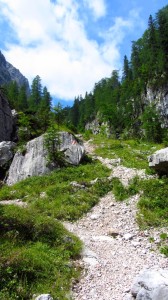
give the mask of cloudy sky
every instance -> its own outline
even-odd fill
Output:
[[[75,96],[89,92],[93,89],[94,84],[104,77],[109,77],[113,69],[122,70],[123,56],[126,54],[129,58],[131,50],[131,41],[138,39],[147,27],[148,18],[151,13],[154,17],[157,11],[168,3],[164,0],[55,0],[0,0],[0,49],[5,56],[7,60],[17,68],[28,78],[30,83],[37,74],[42,78],[42,86],[46,85],[53,97],[60,100],[73,100]]]

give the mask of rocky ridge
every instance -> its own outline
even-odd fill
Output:
[[[111,193],[100,199],[99,203],[85,216],[76,223],[65,223],[66,228],[77,235],[84,242],[84,247],[82,255],[82,259],[77,263],[84,268],[83,274],[80,281],[74,284],[73,288],[72,295],[75,300],[108,300],[128,300],[134,299],[130,293],[132,282],[136,275],[143,269],[147,269],[156,266],[159,268],[168,268],[168,259],[159,252],[157,247],[160,240],[160,234],[161,230],[151,228],[150,230],[140,231],[136,222],[136,215],[137,209],[136,205],[140,195],[133,196],[126,202],[116,202],[113,194]],[[146,176],[144,171],[138,171],[135,169],[129,169],[121,166],[119,161],[114,164],[100,157],[101,162],[108,166],[112,171],[111,176],[119,177],[123,184],[127,185],[129,180],[139,172],[139,176]],[[84,145],[88,152],[93,153],[94,148],[88,142]],[[150,241],[152,236],[153,242]]]
[[[28,95],[30,92],[29,83],[26,77],[22,75],[20,71],[13,66],[13,65],[6,61],[5,57],[4,56],[0,50],[0,85],[7,84],[11,82],[12,81],[16,81],[16,82],[18,85],[20,87],[24,85],[25,85],[27,93]]]

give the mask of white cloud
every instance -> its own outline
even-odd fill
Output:
[[[84,0],[84,2],[92,11],[95,19],[97,19],[101,17],[104,17],[106,14],[106,4],[104,0]]]
[[[7,45],[7,50],[3,52],[7,60],[20,70],[30,81],[38,74],[42,79],[42,84],[47,86],[51,94],[61,99],[74,99],[75,96],[80,94],[84,95],[86,91],[92,90],[94,83],[98,81],[103,77],[109,76],[113,69],[116,69],[119,63],[120,56],[118,47],[123,38],[125,29],[130,27],[130,21],[125,21],[121,18],[116,18],[114,25],[106,32],[102,33],[103,44],[98,44],[97,40],[90,40],[87,35],[86,29],[80,18],[78,10],[78,0],[59,0],[55,3],[52,3],[48,0],[14,0],[0,0],[0,8],[1,12],[8,20],[11,26],[15,31],[19,42],[17,45],[12,43]],[[100,0],[94,1],[89,0],[90,5],[94,10],[95,16],[99,17],[105,13],[105,2]]]

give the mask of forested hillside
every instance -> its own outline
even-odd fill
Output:
[[[150,15],[147,29],[139,40],[132,42],[132,51],[130,59],[124,56],[122,76],[118,70],[113,70],[110,78],[104,78],[95,84],[92,92],[86,93],[85,97],[76,97],[73,106],[64,108],[59,104],[54,107],[48,87],[43,87],[39,74],[34,78],[28,92],[25,85],[18,85],[17,80],[0,83],[0,130],[1,149],[0,154],[0,254],[0,299],[4,300],[75,299],[128,299],[132,280],[141,269],[154,266],[166,268],[168,253],[168,201],[167,154],[162,153],[163,161],[158,160],[167,171],[158,175],[148,167],[147,157],[151,158],[154,153],[168,144],[167,132],[168,118],[168,5],[158,12],[154,18]],[[69,132],[84,132],[87,138],[86,124],[96,119],[103,132],[108,132],[108,136],[100,134],[92,135],[89,141],[83,141]],[[159,285],[160,294],[167,291],[168,283]],[[73,153],[77,158],[77,163],[68,160]],[[147,300],[152,289],[147,287]],[[77,231],[68,232],[77,225]],[[36,169],[40,172],[29,171]],[[64,141],[65,147],[61,147]]]
[[[12,81],[8,84],[2,85],[12,109],[16,109],[19,113],[19,126],[23,128],[26,127],[27,131],[20,130],[20,140],[27,141],[45,132],[51,124],[53,119],[59,126],[63,124],[75,132],[86,130],[86,124],[96,119],[101,124],[107,124],[112,137],[117,137],[121,136],[125,138],[141,138],[157,142],[161,142],[166,139],[168,123],[168,86],[167,82],[168,70],[168,5],[157,12],[155,17],[149,16],[148,27],[141,38],[132,42],[132,46],[131,57],[124,56],[122,72],[119,70],[112,70],[110,78],[103,78],[94,85],[92,92],[86,92],[85,97],[79,96],[75,97],[73,106],[64,108],[59,104],[53,108],[50,94],[46,87],[42,86],[40,76],[36,76],[31,85],[30,94],[26,94],[26,86],[19,87],[16,81]]]
[[[118,70],[113,70],[110,78],[103,78],[95,84],[92,92],[86,94],[84,98],[76,96],[73,107],[69,111],[68,120],[79,130],[84,130],[87,123],[98,117],[100,121],[108,122],[111,132],[114,136],[118,136],[122,134],[127,137],[132,136],[150,139],[159,142],[164,138],[166,130],[163,125],[166,120],[162,120],[164,113],[159,110],[155,92],[153,95],[153,99],[149,101],[147,93],[149,88],[153,91],[157,92],[159,90],[165,89],[167,85],[168,67],[168,6],[158,11],[154,19],[150,14],[148,22],[148,27],[141,38],[132,42],[132,51],[130,61],[125,55],[123,62],[122,77]]]
[[[46,131],[50,123],[51,103],[51,96],[48,91],[46,86],[43,87],[41,83],[41,79],[39,75],[38,75],[33,79],[29,93],[27,93],[25,84],[19,87],[16,81],[12,81],[8,84],[4,84],[1,86],[1,90],[8,100],[11,109],[15,109],[17,112],[17,125],[19,129],[18,132],[18,139],[20,143],[25,142],[30,140],[38,136]]]

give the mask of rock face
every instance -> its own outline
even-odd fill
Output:
[[[89,130],[94,134],[98,134],[100,132],[101,128],[101,123],[98,119],[97,117],[96,119],[95,119],[92,121],[86,124],[85,129],[85,130]]]
[[[2,142],[0,142],[0,167],[2,167],[6,165],[12,158],[14,154],[13,155],[14,146],[15,148],[15,143],[8,141],[9,142],[4,141]]]
[[[96,117],[93,121],[89,122],[85,125],[85,130],[89,130],[95,135],[101,133],[99,132],[105,133],[108,137],[111,136],[112,131],[111,133],[110,127],[108,123],[109,122],[105,122],[101,121],[100,117]]]
[[[49,173],[49,172],[55,168],[47,163],[47,152],[44,146],[44,135],[43,135],[31,141],[29,141],[21,153],[19,150],[15,155],[9,170],[9,175],[7,181],[7,185],[11,185],[15,183],[28,177],[33,176],[45,174]],[[66,132],[60,132],[60,149],[64,154],[65,160],[69,163],[73,165],[78,165],[84,155],[84,149],[83,145],[79,144],[73,135]]]
[[[7,84],[11,82],[12,81],[16,81],[19,87],[25,85],[26,87],[27,94],[31,93],[30,92],[29,84],[27,78],[23,76],[19,70],[14,67],[8,62],[6,60],[3,54],[0,51],[0,85]]]
[[[149,167],[153,168],[159,175],[168,175],[168,147],[157,151],[152,155],[148,157]]]
[[[0,142],[5,141],[9,141],[12,139],[13,129],[13,119],[10,107],[7,100],[1,91],[0,93]]]
[[[136,300],[168,300],[168,270],[153,268],[155,269],[148,269],[141,272],[136,278],[133,284],[131,291],[132,295],[134,296]]]
[[[168,127],[168,86],[164,85],[166,86],[156,89],[151,88],[149,85],[148,85],[146,89],[146,94],[142,96],[142,100],[147,104],[155,103],[157,108],[161,115],[163,119],[163,125],[164,127]]]
[[[9,142],[4,141],[2,142],[0,142],[0,180],[4,180],[4,179],[6,175],[6,171],[8,170],[10,162],[12,159],[14,155],[14,151],[15,143],[8,141]]]

